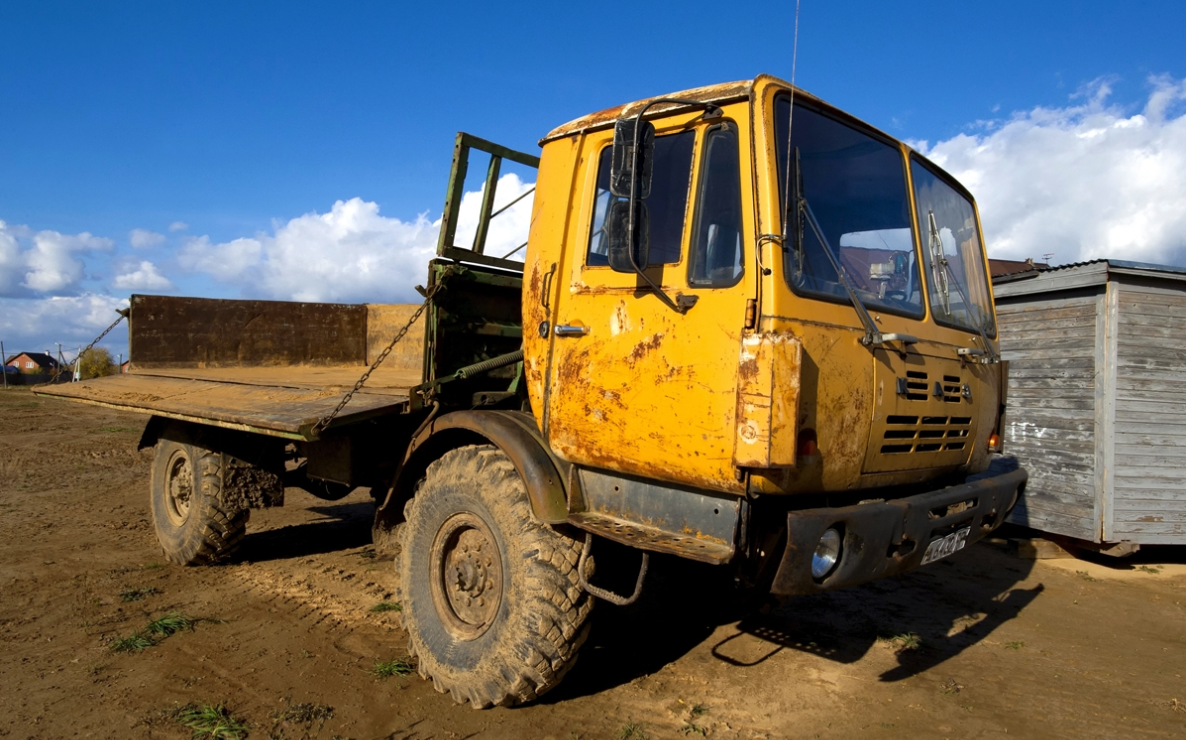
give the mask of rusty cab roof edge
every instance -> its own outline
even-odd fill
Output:
[[[560,138],[611,127],[616,120],[634,113],[653,100],[675,97],[703,102],[710,102],[718,105],[750,99],[755,89],[763,82],[779,85],[791,90],[792,85],[780,79],[764,73],[751,80],[723,83],[655,96],[609,108],[577,118],[554,129],[538,142],[540,146]],[[672,112],[688,106],[673,104],[656,107],[656,111]],[[799,88],[795,88],[795,94],[828,105],[824,101]]]

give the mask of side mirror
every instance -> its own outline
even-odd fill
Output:
[[[627,198],[631,197],[631,181],[637,178],[634,195],[639,200],[646,199],[650,195],[653,166],[653,157],[655,145],[655,129],[652,123],[629,118],[617,120],[615,124],[611,167],[610,188],[611,194],[617,197]],[[637,134],[638,147],[637,160],[634,155],[635,125],[639,127]]]
[[[649,255],[649,218],[646,204],[639,202],[635,203],[634,234],[632,240],[628,234],[629,222],[629,202],[624,200],[613,200],[610,205],[607,224],[608,260],[611,269],[616,272],[633,274],[647,268]],[[630,250],[633,244],[634,260],[631,260]]]

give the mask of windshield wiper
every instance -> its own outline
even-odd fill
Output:
[[[946,272],[940,270],[940,265],[947,266],[947,262],[944,249],[933,211],[929,212],[929,246],[931,253],[931,262],[933,279],[937,290],[941,296],[945,312],[949,315],[951,314],[949,288]]]
[[[917,343],[918,339],[910,335],[896,333],[884,334],[880,331],[846,276],[838,257],[823,232],[807,200],[800,190],[797,194],[797,225],[803,222],[799,219],[804,217],[822,246],[824,252],[836,273],[838,282],[845,290],[865,329],[865,335],[860,342],[866,345],[877,345],[900,340],[905,344]],[[803,247],[801,226],[797,230],[796,248],[802,253]]]
[[[999,356],[991,344],[984,327],[984,321],[972,320],[972,312],[979,309],[970,302],[959,279],[955,274],[947,259],[933,210],[929,210],[929,238],[932,255],[932,270],[936,278],[936,283],[942,295],[947,315],[951,317],[948,276],[955,285],[969,318],[980,336],[990,357],[989,362],[999,362]],[[939,272],[938,265],[942,265],[944,272]]]

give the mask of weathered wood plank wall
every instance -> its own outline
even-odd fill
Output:
[[[1186,291],[1126,279],[1112,285],[1116,293],[1118,326],[1115,389],[1115,464],[1114,495],[1104,537],[1110,541],[1159,542],[1174,540],[1186,544]]]
[[[1100,515],[1096,493],[1096,410],[1098,306],[1103,289],[1085,288],[1049,296],[1022,296],[997,302],[1002,358],[1010,361],[1006,436],[1006,452],[1017,456],[1030,475],[1025,496],[1009,517],[1010,522],[1091,541],[1100,541]]]

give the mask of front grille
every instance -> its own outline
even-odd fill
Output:
[[[884,443],[880,450],[882,454],[905,454],[950,451],[957,451],[965,448],[970,430],[971,417],[925,416],[890,415],[886,421],[887,428],[884,434]],[[955,387],[957,402],[959,388],[958,383]]]

